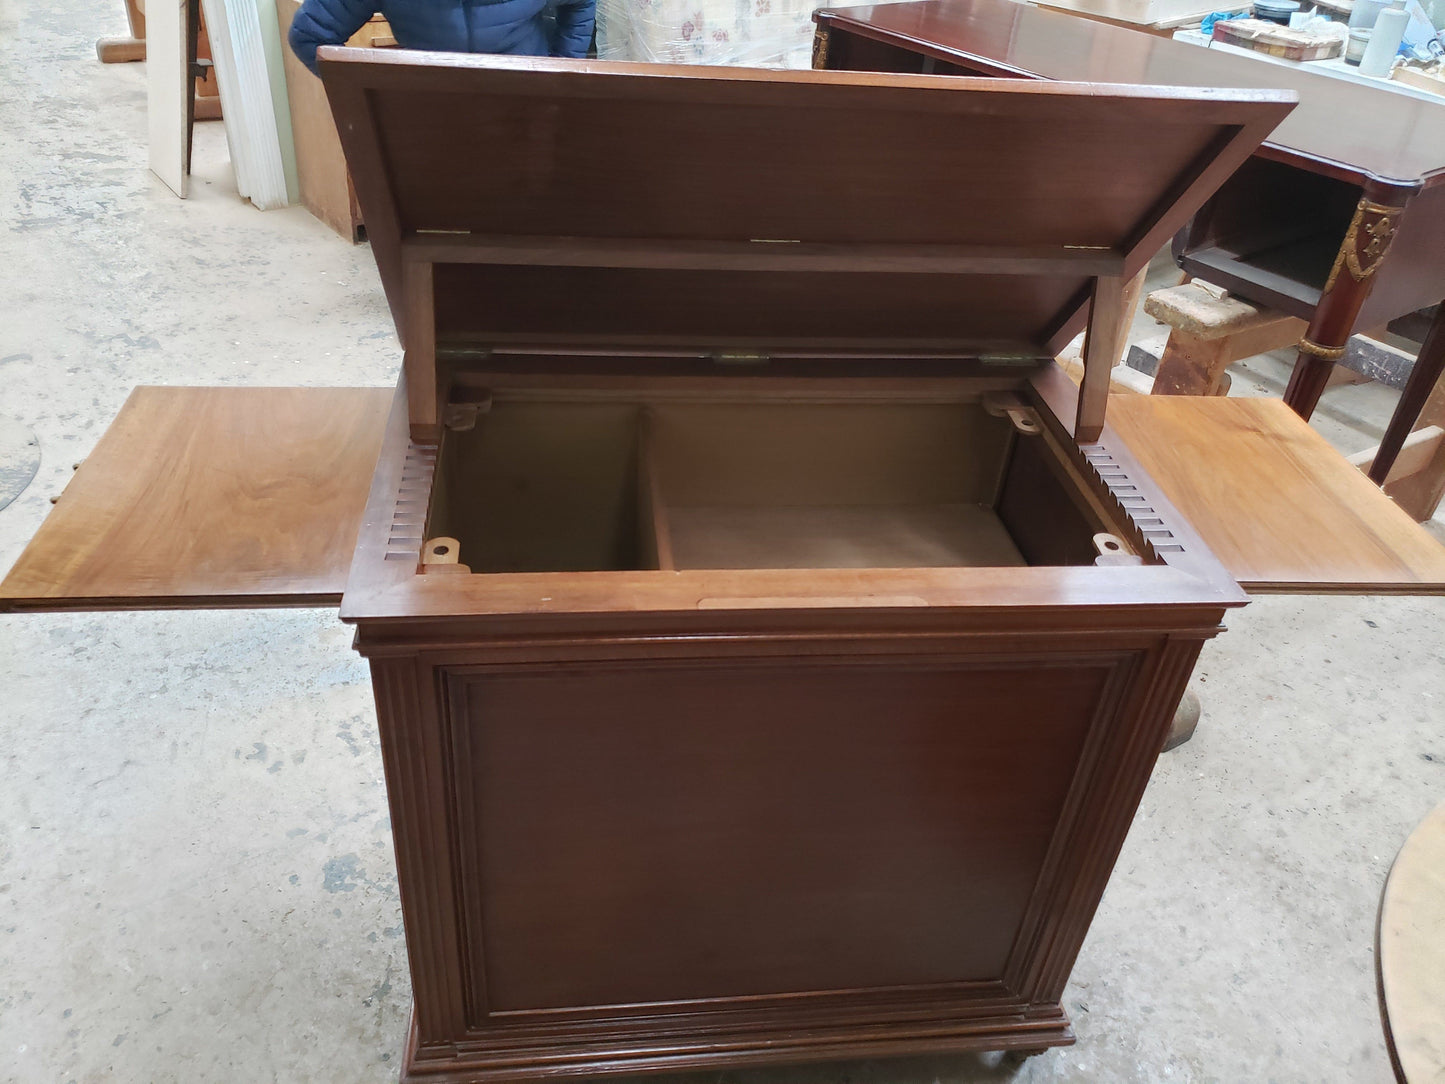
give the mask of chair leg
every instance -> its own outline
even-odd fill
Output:
[[[1402,394],[1381,442],[1368,476],[1378,484],[1383,484],[1405,441],[1414,428],[1419,415],[1445,368],[1445,305],[1441,305],[1433,320],[1418,354]]]

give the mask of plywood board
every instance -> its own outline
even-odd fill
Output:
[[[301,202],[310,212],[348,240],[355,240],[358,220],[344,156],[322,83],[288,48],[283,59]],[[288,35],[292,20],[300,6],[299,0],[277,0],[277,12],[282,39]]]

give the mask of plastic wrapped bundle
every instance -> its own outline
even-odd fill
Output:
[[[709,64],[760,67],[805,68],[810,67],[812,32],[811,15],[817,0],[599,0],[597,22],[598,55],[605,59],[671,63]]]

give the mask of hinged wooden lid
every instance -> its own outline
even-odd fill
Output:
[[[1052,357],[1080,327],[1095,283],[1136,272],[1293,107],[1286,92],[1135,87],[826,72],[798,72],[323,49],[321,68],[387,294],[409,353],[447,346],[821,353],[962,357]]]

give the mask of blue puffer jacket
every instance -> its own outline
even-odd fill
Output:
[[[596,0],[304,0],[292,23],[289,39],[293,51],[315,73],[318,46],[343,44],[378,11],[385,16],[400,46],[409,49],[585,58],[592,38]]]

